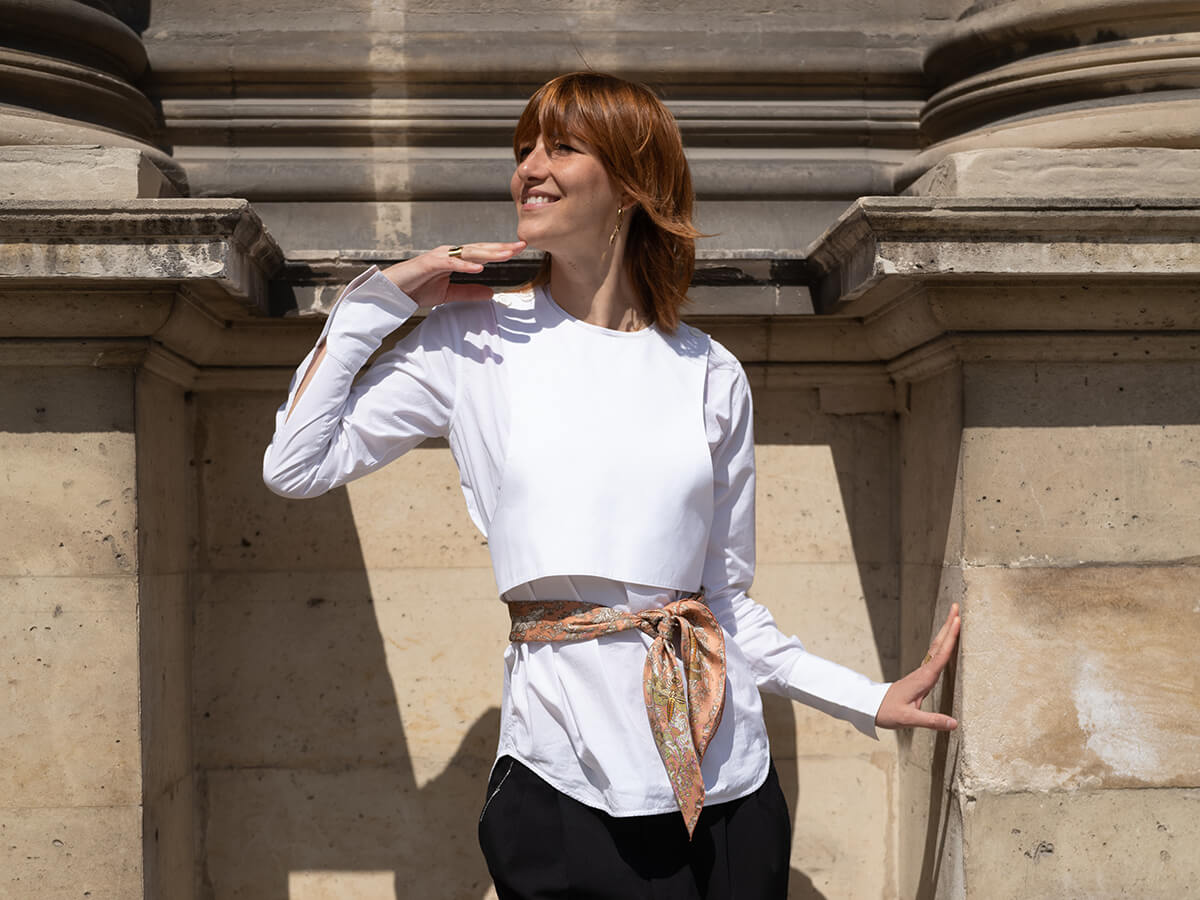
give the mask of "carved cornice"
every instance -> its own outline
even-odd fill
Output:
[[[179,198],[148,201],[109,201],[83,206],[73,201],[50,202],[0,201],[0,286],[9,291],[28,286],[85,289],[90,285],[101,285],[106,290],[179,284],[214,285],[231,300],[221,305],[224,313],[245,315],[248,310],[266,311],[268,304],[268,280],[282,268],[283,256],[255,211],[243,200],[196,200]]]
[[[1111,341],[1144,340],[1148,349],[1157,335],[1171,337],[1161,352],[1200,355],[1200,249],[1193,238],[1200,228],[1200,200],[941,200],[925,198],[864,198],[853,205],[808,251],[812,294],[820,311],[859,322],[872,352],[910,378],[964,357],[959,345],[1004,335],[1025,339],[1038,333],[1053,339],[1053,349],[1070,359],[1072,335],[1106,336]]]

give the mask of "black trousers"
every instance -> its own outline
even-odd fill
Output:
[[[503,756],[493,769],[479,826],[479,840],[500,900],[715,900],[784,900],[787,895],[790,849],[790,820],[773,764],[765,783],[751,795],[734,801],[704,807],[692,841],[678,813],[618,819],[565,796],[513,758]]]

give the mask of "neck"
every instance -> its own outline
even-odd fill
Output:
[[[648,326],[648,321],[623,262],[624,235],[609,251],[597,258],[583,259],[555,254],[552,261],[549,288],[555,302],[574,317],[588,323],[612,330],[625,331],[637,331]]]

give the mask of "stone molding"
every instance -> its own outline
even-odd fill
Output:
[[[431,99],[349,100],[254,99],[163,100],[168,136],[197,193],[246,196],[256,201],[382,200],[386,201],[507,200],[507,184],[512,171],[511,134],[525,101],[435,100]],[[893,174],[916,148],[918,99],[849,100],[841,104],[812,100],[785,100],[748,104],[730,99],[667,102],[681,124],[698,195],[706,199],[746,200],[803,194],[817,199],[892,192]]]
[[[235,40],[218,28],[202,31],[148,29],[143,37],[157,86],[167,94],[204,85],[203,96],[213,96],[215,87],[229,93],[234,84],[307,86],[317,92],[335,85],[374,85],[387,97],[387,86],[420,96],[424,84],[455,97],[454,88],[476,97],[482,85],[497,84],[524,97],[554,75],[587,67],[665,86],[684,85],[692,92],[707,87],[719,94],[771,85],[795,86],[796,79],[859,96],[863,85],[919,87],[924,36],[911,30],[867,39],[861,31],[808,29],[784,24],[778,28],[714,29],[704,24],[667,29],[649,26],[620,29],[583,25],[565,31],[560,25],[529,30],[522,21],[501,30],[447,29],[444,15],[408,15],[402,28],[390,30],[260,30],[237,32]]]
[[[897,173],[897,186],[904,188],[947,154],[991,147],[1085,148],[1122,146],[1200,148],[1200,8],[1196,0],[1066,0],[1049,4],[1031,0],[992,0],[974,4],[931,46],[924,69],[935,90],[921,114],[921,133],[930,146]]]
[[[0,19],[5,25],[5,44],[31,50],[38,53],[73,62],[84,68],[102,70],[126,82],[132,82],[141,77],[147,67],[147,57],[139,35],[112,14],[100,8],[77,0],[0,0]]]
[[[147,57],[139,35],[100,5],[69,0],[0,0],[0,94],[0,145],[94,144],[135,148],[146,154],[173,184],[175,192],[186,193],[186,178],[178,163],[158,146],[161,130],[157,111],[138,86],[147,68]]]
[[[1200,11],[1200,4],[1193,0],[1056,0],[1052,4],[1033,0],[980,0],[960,15],[955,25],[930,48],[925,67],[928,75],[943,84],[1035,54],[1089,47],[1107,42],[1194,31]]]
[[[286,324],[274,330],[271,342],[256,327],[269,308],[271,279],[282,271],[283,255],[249,204],[240,200],[171,199],[101,202],[82,207],[77,201],[0,202],[0,339],[0,364],[20,364],[39,357],[45,364],[111,367],[152,365],[179,384],[195,381],[194,367],[255,361],[263,365],[283,365],[301,357],[312,336]]]
[[[727,14],[715,30],[702,15],[668,30],[647,11],[642,17],[548,18],[534,31],[506,20],[499,29],[446,30],[444,17],[419,13],[395,13],[396,22],[369,29],[213,31],[150,27],[144,36],[153,74],[151,89],[161,104],[168,141],[197,195],[244,196],[255,202],[423,202],[506,199],[512,129],[529,93],[551,76],[586,66],[653,83],[678,117],[694,166],[698,194],[705,199],[793,201],[802,198],[845,202],[858,195],[893,192],[894,173],[918,148],[918,117],[926,92],[920,66],[926,35],[910,26],[889,34],[802,27],[798,17],[781,15],[778,28],[738,27]]]
[[[825,315],[860,323],[862,343],[899,378],[926,377],[941,368],[969,358],[1122,360],[1132,358],[1196,358],[1200,353],[1200,290],[1196,285],[1200,255],[1193,238],[1200,226],[1200,202],[1193,200],[965,200],[877,197],[858,200],[808,251],[813,301]]]
[[[994,148],[951,154],[940,161],[904,192],[912,196],[960,198],[1052,199],[1065,197],[1098,198],[1187,197],[1200,185],[1200,150],[1181,150],[1166,148],[1113,147],[1063,151],[1038,148]]]
[[[989,341],[987,353],[1039,355],[1085,353],[1094,359],[1138,353],[1164,359],[1195,354],[1200,322],[1200,252],[1195,246],[1200,210],[1192,200],[976,200],[902,197],[861,199],[809,250],[806,259],[755,251],[707,253],[698,262],[689,321],[714,332],[744,360],[779,365],[888,366],[895,371],[929,369],[931,354],[961,359],[981,350],[965,349],[967,341]],[[246,202],[170,199],[103,204],[85,209],[70,203],[0,203],[0,290],[3,294],[2,337],[31,341],[151,339],[190,365],[215,368],[245,366],[290,368],[309,346],[319,317],[353,276],[378,259],[368,253],[314,254],[287,262]],[[529,278],[535,260],[508,264],[490,277],[497,286]],[[289,306],[302,315],[278,318]]]
[[[247,309],[266,311],[269,279],[282,267],[284,257],[250,204],[243,200],[196,200],[185,198],[166,198],[154,200],[102,201],[82,206],[78,201],[0,201],[0,283],[10,287],[33,283],[61,288],[99,282],[109,288],[151,284],[203,282],[216,284]]]

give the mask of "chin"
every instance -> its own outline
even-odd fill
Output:
[[[517,231],[517,238],[527,243],[527,249],[534,249],[549,252],[544,242],[543,237],[534,229],[518,224]]]

